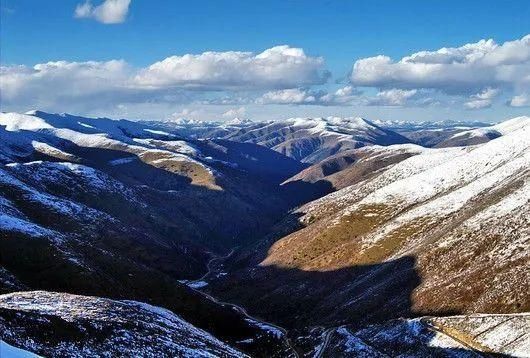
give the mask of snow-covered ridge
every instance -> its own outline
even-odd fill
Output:
[[[27,326],[21,325],[22,319],[13,320],[0,316],[0,338],[16,346],[45,355],[56,354],[70,356],[102,356],[111,355],[146,356],[213,357],[217,356],[236,357],[244,357],[245,355],[215,338],[208,333],[192,325],[173,313],[165,309],[134,301],[117,301],[96,297],[82,296],[42,291],[35,291],[0,295],[0,308],[17,313],[26,319]],[[55,338],[60,341],[51,342],[38,336],[35,332],[33,325],[41,325],[41,329],[54,330],[53,320],[38,318],[44,316],[57,318],[63,322],[68,322],[70,333],[91,331],[92,339],[80,342],[67,335],[57,334]]]
[[[36,151],[62,160],[77,161],[79,160],[66,149],[73,144],[85,148],[95,148],[132,154],[145,163],[161,168],[169,167],[174,163],[191,163],[203,169],[213,178],[216,174],[215,170],[202,157],[201,153],[192,145],[170,133],[152,128],[140,123],[122,120],[113,120],[106,118],[87,118],[63,114],[53,114],[37,111],[32,111],[27,114],[9,113],[0,113],[0,135],[2,130],[12,132],[24,137],[19,143],[14,142],[9,145],[4,152],[9,155],[10,147],[25,148],[27,154]]]
[[[364,238],[366,247],[385,238],[390,232],[416,219],[432,216],[440,218],[460,210],[484,193],[500,187],[511,180],[526,176],[530,167],[530,121],[525,125],[503,136],[481,145],[469,147],[430,149],[424,149],[421,153],[396,164],[374,179],[345,188],[308,204],[303,210],[308,214],[315,215],[328,203],[338,208],[342,208],[339,217],[345,217],[364,207],[381,204],[391,206],[393,211],[397,213],[406,208],[413,207],[401,213],[387,224],[379,228],[378,232]],[[510,207],[515,208],[525,204],[524,198],[527,193],[525,187],[517,192],[522,195],[516,199],[510,196],[505,203]],[[505,212],[498,205],[482,214],[483,218],[500,215]],[[389,146],[386,150],[395,150],[398,146]]]
[[[411,202],[418,202],[453,188],[458,185],[462,185],[490,172],[500,175],[507,175],[501,170],[495,173],[495,169],[500,168],[505,164],[517,159],[520,163],[513,168],[514,172],[530,166],[530,120],[518,129],[508,133],[507,135],[480,146],[470,148],[460,156],[427,170],[391,184],[375,192],[365,199],[364,203],[386,203],[404,200]],[[422,155],[408,159],[412,161],[421,160],[429,161],[429,155],[421,156]],[[405,169],[408,160],[396,165],[395,170]]]
[[[354,356],[400,356],[405,352],[408,357],[442,356],[459,357],[469,357],[480,356],[475,352],[491,353],[513,357],[526,357],[530,347],[530,336],[526,333],[530,328],[530,314],[508,314],[504,315],[494,314],[476,314],[467,316],[429,317],[416,319],[398,320],[355,330],[344,326],[336,329],[330,342],[327,353],[331,356],[335,353],[346,352]]]
[[[267,123],[270,125],[275,126],[289,126],[294,128],[309,129],[314,133],[331,134],[353,134],[359,132],[380,130],[381,128],[366,119],[359,117],[337,117],[332,116],[328,117],[323,117],[307,118],[297,117]]]
[[[15,113],[1,113],[0,118],[0,125],[5,126],[5,130],[10,131],[30,130],[31,131],[48,128],[54,128],[44,120],[38,117],[31,115],[26,115]]]
[[[484,127],[461,132],[456,134],[451,137],[451,139],[462,138],[484,137],[493,138],[497,136],[506,135],[510,133],[520,129],[528,126],[530,122],[530,117],[526,116],[521,116],[519,117],[513,118],[488,127]]]

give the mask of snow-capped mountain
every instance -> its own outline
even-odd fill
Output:
[[[521,116],[500,123],[495,125],[462,131],[453,135],[435,146],[439,147],[449,147],[470,145],[483,143],[488,141],[510,133],[528,125],[530,117]]]
[[[512,313],[530,311],[528,296],[529,229],[530,191],[530,122],[525,117],[514,120],[519,128],[489,142],[475,146],[437,149],[423,148],[407,158],[382,168],[366,177],[353,176],[353,184],[307,204],[295,211],[269,235],[269,244],[262,243],[235,260],[247,263],[249,269],[237,270],[210,284],[211,292],[223,294],[224,298],[248,305],[262,316],[273,317],[284,324],[297,326],[334,324],[348,322],[372,322],[393,317],[466,313]],[[384,151],[403,150],[402,145],[385,147]],[[227,285],[238,288],[231,290],[222,289]]]
[[[183,230],[188,225],[206,214],[204,206],[216,208],[216,200],[224,209],[227,201],[231,202],[231,211],[254,212],[253,217],[263,209],[271,214],[282,207],[282,201],[274,192],[274,183],[285,179],[302,168],[301,164],[258,146],[244,145],[225,141],[221,142],[191,140],[141,124],[123,120],[117,121],[101,118],[95,119],[73,116],[65,114],[57,115],[34,111],[28,114],[0,113],[0,157],[5,177],[18,177],[18,181],[26,182],[27,186],[40,186],[39,190],[76,202],[84,191],[104,191],[120,196],[126,204],[134,200],[152,208],[146,195],[176,207],[170,215],[176,217],[175,209],[180,206],[185,216],[179,225]],[[217,228],[201,223],[202,228],[196,227],[190,230],[205,237],[220,234],[226,238],[233,237],[242,227],[227,227],[214,220],[223,216],[223,209],[216,216],[208,218],[208,222]],[[66,176],[83,182],[76,191],[72,185],[62,189],[58,189]],[[248,221],[241,221],[243,227],[253,221],[250,216]],[[45,184],[35,176],[42,176],[49,182]],[[16,180],[4,179],[12,184]],[[266,217],[259,214],[261,222]]]
[[[302,162],[315,163],[331,155],[347,150],[373,144],[386,145],[410,142],[406,138],[394,132],[384,129],[365,119],[358,117],[345,118],[337,117],[328,117],[326,118],[295,118],[271,122],[259,123],[244,128],[226,137],[234,141],[255,143],[272,149]]]
[[[369,145],[384,145],[404,143],[412,143],[426,147],[445,147],[478,144],[501,135],[490,123],[475,121],[422,121],[418,122],[370,120],[359,117],[327,117],[323,118],[297,118],[260,122],[237,118],[225,122],[186,120],[182,119],[160,123],[149,122],[163,130],[173,131],[182,135],[197,138],[222,138],[242,142],[251,142],[273,149],[293,158],[308,163],[315,164],[328,157],[349,150]]]

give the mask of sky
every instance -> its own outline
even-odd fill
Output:
[[[2,111],[25,111],[33,109],[117,118],[171,120],[181,118],[204,120],[227,120],[235,117],[262,120],[312,116],[357,116],[382,120],[470,120],[497,121],[530,113],[530,2],[526,0],[498,1],[390,1],[315,1],[309,0],[257,1],[89,0],[0,0],[0,106]]]

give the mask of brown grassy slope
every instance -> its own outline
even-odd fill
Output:
[[[442,211],[444,201],[458,186],[419,202],[393,201],[386,204],[367,204],[359,201],[385,181],[377,177],[310,203],[293,214],[301,227],[286,222],[284,226],[298,230],[282,237],[263,253],[258,250],[254,255],[263,259],[258,267],[237,270],[228,278],[213,285],[213,291],[247,304],[258,313],[295,325],[304,324],[325,324],[332,322],[378,320],[381,316],[485,312],[522,312],[530,310],[529,287],[530,238],[528,213],[530,209],[529,200],[505,214],[498,214],[498,207],[511,207],[502,201],[506,198],[524,196],[528,189],[528,170],[523,169],[488,189],[484,189],[453,212]],[[219,286],[223,285],[240,285],[235,290]],[[393,263],[400,267],[389,271],[388,266]],[[370,307],[376,307],[377,314],[366,309]],[[287,300],[291,311],[283,309]],[[259,294],[269,298],[266,303]],[[411,259],[413,264],[402,264]],[[277,239],[271,234],[271,243]]]
[[[289,185],[298,182],[316,183],[320,181],[326,181],[331,183],[332,187],[336,190],[352,185],[374,176],[381,170],[391,165],[399,162],[413,155],[417,154],[422,150],[418,147],[412,146],[381,147],[374,147],[355,149],[342,152],[331,156],[303,170],[299,173],[285,181],[283,185]]]

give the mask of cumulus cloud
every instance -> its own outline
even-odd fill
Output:
[[[398,61],[393,61],[390,57],[382,55],[357,60],[354,64],[350,76],[350,80],[353,85],[383,88],[412,89],[435,89],[449,94],[462,93],[473,94],[486,87],[516,90],[530,87],[530,34],[520,39],[499,44],[492,40],[484,40],[454,48],[443,48],[436,51],[421,51],[402,58]]]
[[[465,102],[464,105],[467,109],[480,109],[487,108],[491,107],[493,100],[499,93],[498,89],[487,88],[481,92],[471,96],[469,101]]]
[[[89,103],[96,99],[99,104],[107,95],[109,100],[117,102],[131,96],[140,95],[130,87],[129,80],[132,69],[123,61],[115,60],[105,62],[71,62],[61,61],[38,64],[32,67],[24,66],[6,66],[0,67],[0,90],[2,94],[1,100],[3,105],[25,105],[33,107],[46,107],[71,101],[85,102]]]
[[[331,106],[410,106],[422,107],[429,106],[437,103],[433,98],[429,97],[424,93],[414,89],[410,90],[393,89],[380,91],[374,96],[365,95],[361,90],[351,86],[347,86],[337,89],[335,92],[317,91],[309,89],[299,88],[274,91],[269,91],[256,100],[255,103],[260,104],[308,105]]]
[[[339,106],[359,104],[359,102],[362,98],[361,96],[363,92],[356,88],[352,86],[347,86],[340,88],[333,93],[329,93],[320,97],[320,103],[324,105],[335,105]]]
[[[267,89],[281,89],[325,83],[330,73],[324,70],[324,58],[307,56],[302,49],[284,45],[274,47],[259,53],[230,51],[226,52],[207,52],[197,55],[172,56],[154,64],[143,70],[136,76],[135,81],[141,85],[154,87],[175,86],[185,86],[189,88],[230,89],[262,88]]]
[[[393,106],[404,106],[407,102],[410,99],[416,95],[418,91],[414,89],[412,90],[392,89],[388,90],[378,92],[375,97],[368,99],[368,105]]]
[[[512,98],[509,102],[509,105],[513,107],[530,107],[530,94],[526,93],[518,95],[517,95]]]
[[[88,0],[83,3],[78,4],[75,9],[74,14],[75,18],[91,18],[105,24],[114,24],[123,23],[127,16],[129,10],[130,0],[105,0],[102,4],[95,6]]]
[[[321,90],[317,91],[309,89],[300,88],[272,91],[266,93],[259,98],[255,103],[262,104],[279,104],[302,105],[340,106],[357,104],[361,98],[362,92],[351,86],[347,86],[337,90],[333,93],[329,93]]]
[[[296,89],[289,89],[274,91],[266,92],[262,97],[258,99],[257,103],[262,104],[313,104],[317,102],[317,97],[318,95],[307,90],[295,88]]]
[[[256,55],[248,52],[207,52],[197,55],[173,56],[145,68],[134,68],[122,60],[77,62],[58,61],[28,66],[0,66],[1,104],[17,107],[59,108],[67,103],[71,105],[94,106],[103,106],[109,103],[144,102],[184,102],[192,97],[199,101],[201,94],[211,90],[219,90],[230,91],[241,88],[251,91],[270,89],[281,89],[325,82],[328,75],[323,69],[323,59],[306,56],[303,50],[286,46],[277,46]],[[235,103],[233,99],[226,97],[223,104]]]

